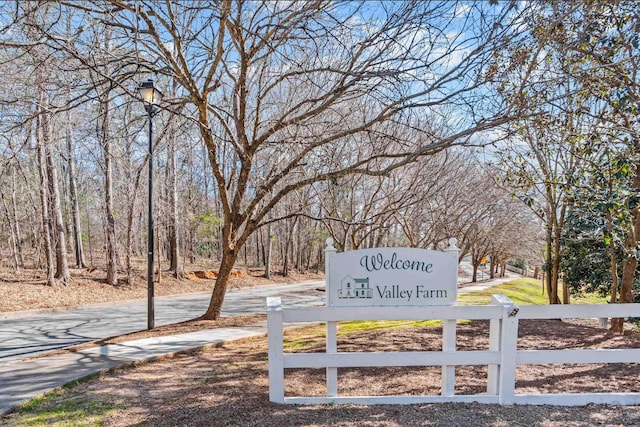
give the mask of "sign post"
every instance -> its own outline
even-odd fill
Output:
[[[337,353],[337,321],[327,321],[326,326],[326,354],[333,354]],[[334,241],[331,237],[326,239],[325,258],[325,275],[327,286],[327,297],[331,273],[332,258],[334,258],[336,254],[336,249],[333,245]],[[338,376],[336,367],[326,367],[327,396],[332,397],[336,397],[338,394],[338,387],[337,380]],[[327,299],[327,307],[329,303]]]
[[[457,331],[456,319],[443,320],[443,325],[442,348],[443,352],[452,352],[456,351]],[[444,396],[453,396],[455,393],[455,366],[443,365],[442,368],[442,385],[441,394]],[[456,260],[456,290],[457,288],[457,274],[459,249],[456,245],[458,240],[454,238],[449,238],[449,246],[446,250],[447,253],[455,256]]]

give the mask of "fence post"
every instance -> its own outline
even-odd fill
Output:
[[[457,334],[456,325],[456,319],[443,320],[442,351],[456,351]],[[444,396],[453,396],[455,393],[455,366],[442,365],[442,377],[441,394]],[[459,249],[456,245],[458,240],[453,237],[449,239],[449,247],[443,252],[455,254],[456,258],[456,281],[457,279],[457,264],[459,253]]]
[[[269,390],[269,397],[271,402],[278,403],[284,403],[284,366],[283,343],[283,313],[280,297],[267,297],[267,304],[268,360]]]
[[[499,345],[500,349],[500,365],[498,377],[498,398],[499,404],[504,405],[513,404],[515,396],[516,362],[517,352],[518,324],[518,316],[519,308],[507,297],[503,295],[492,295],[492,302],[499,303],[502,307],[502,317],[500,321]]]
[[[501,337],[502,319],[492,318],[490,319],[489,336],[489,351],[501,351]],[[499,395],[500,365],[488,365],[488,371],[487,394],[492,395]],[[495,297],[503,295],[492,295],[491,305],[500,305],[499,300]]]
[[[456,332],[457,334],[456,325],[456,319],[443,320],[443,325],[442,348],[443,352],[456,351],[456,339],[457,341]],[[453,396],[455,393],[455,366],[443,365],[442,368],[442,379],[441,394],[444,396]]]
[[[325,294],[326,300],[325,305],[330,306],[330,287],[331,281],[330,270],[331,258],[336,253],[336,249],[333,245],[334,241],[331,237],[326,239],[325,258]],[[333,354],[337,353],[337,322],[333,321],[327,321],[326,326],[326,354]],[[327,367],[326,370],[327,394],[328,397],[335,397],[338,395],[337,372],[337,367]]]

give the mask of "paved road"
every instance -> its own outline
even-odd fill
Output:
[[[147,328],[147,300],[140,300],[116,305],[99,305],[53,313],[33,314],[0,320],[0,361],[17,360],[51,350],[98,339],[142,330]],[[323,281],[299,284],[268,286],[227,292],[222,312],[223,316],[236,316],[246,314],[266,312],[265,299],[269,296],[280,296],[285,306],[320,305],[324,303],[325,293],[315,289],[325,286]],[[203,314],[209,303],[210,293],[173,297],[155,298],[155,325],[159,326],[191,319]]]

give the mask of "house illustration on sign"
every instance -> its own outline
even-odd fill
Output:
[[[369,287],[369,278],[357,278],[355,279],[348,275],[341,281],[341,287],[338,291],[338,298],[359,298],[368,299],[372,298],[372,291]]]

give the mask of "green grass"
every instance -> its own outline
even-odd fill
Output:
[[[587,293],[576,296],[571,296],[570,301],[573,304],[605,304],[609,301],[609,297],[605,296],[602,296],[597,293]]]
[[[492,294],[503,294],[519,305],[541,305],[548,304],[548,296],[545,290],[543,294],[543,284],[541,280],[530,278],[520,278],[487,289],[466,294],[459,294],[458,301],[458,305],[483,305],[490,304]],[[595,304],[606,303],[606,298],[595,294],[585,294],[570,298],[571,304]]]
[[[295,352],[305,348],[307,348],[320,341],[321,339],[323,343],[326,336],[326,329],[324,324],[314,324],[312,325],[287,331],[284,332],[283,348],[285,352]]]
[[[491,303],[491,298],[493,294],[503,294],[517,304],[526,305],[530,304],[535,305],[539,305],[548,303],[548,297],[542,293],[542,286],[541,281],[529,278],[520,278],[487,289],[458,295],[458,305],[487,305]]]
[[[355,321],[341,322],[339,325],[338,336],[344,336],[356,332],[364,331],[396,329],[419,327],[431,327],[440,325],[442,322],[438,320],[405,321],[402,320],[392,320],[388,321]]]
[[[50,426],[63,427],[70,426],[99,426],[104,424],[105,418],[116,413],[119,409],[127,407],[123,401],[118,401],[114,399],[100,400],[87,400],[76,397],[67,397],[64,390],[59,389],[40,397],[32,399],[19,407],[2,422],[12,426],[46,427]]]

